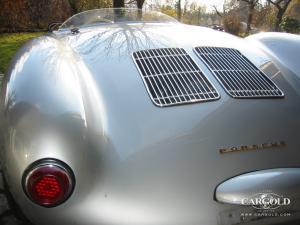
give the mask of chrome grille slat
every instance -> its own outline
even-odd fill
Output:
[[[284,96],[283,92],[260,70],[248,59],[237,50],[232,48],[210,47],[196,47],[194,50],[199,57],[207,66],[218,80],[229,95],[235,98],[257,98],[280,97]]]
[[[170,90],[170,92],[173,96],[174,94],[178,95],[178,92],[177,94],[176,89],[170,80],[169,76],[165,76],[164,78],[163,76],[163,79],[167,86],[168,90]],[[152,76],[157,76],[162,75],[159,72],[163,68],[158,59],[157,62],[155,58],[153,58],[153,59],[155,63],[156,68],[158,68],[158,71],[157,75],[151,75]],[[174,98],[175,102],[179,102],[175,99]],[[150,77],[150,75],[149,76],[144,76],[146,77]]]
[[[171,77],[174,84],[176,84],[177,89],[175,89],[176,91],[176,95],[180,97],[182,96],[186,102],[187,101],[190,100],[190,97],[183,94],[184,93],[183,91],[185,91],[186,94],[187,92],[187,91],[184,86],[181,80],[180,79],[176,80],[174,76],[173,77],[174,72],[170,63],[168,59],[169,58],[161,57],[162,62],[164,66],[164,67],[168,70],[164,71],[171,75],[170,77]],[[169,53],[171,52],[166,52],[165,49],[157,49],[157,50],[161,55],[162,56],[166,56],[171,57],[175,54]],[[163,76],[165,74],[159,74]],[[171,83],[172,85],[172,82]],[[183,87],[183,90],[182,89]],[[179,94],[180,93],[182,94]]]
[[[177,73],[180,83],[181,84],[183,88],[186,93],[192,93],[192,95],[194,95],[189,86],[186,82],[182,75],[181,73],[180,75],[181,70],[176,67],[174,62],[175,61],[177,61],[177,59],[175,59],[174,55],[167,51],[167,49],[159,49],[166,55],[170,56],[170,58],[165,58],[165,59],[167,62],[167,64],[170,69],[172,73],[172,74]],[[191,99],[192,96],[187,95],[183,95],[190,99],[191,101],[192,97]],[[175,49],[174,48],[174,52],[177,53]],[[174,65],[176,68],[176,71],[174,67]]]
[[[158,94],[157,91],[155,87],[152,83],[153,82],[150,78],[148,83],[151,85],[152,89],[152,93],[153,95],[153,92],[155,97],[159,95]],[[146,70],[146,66],[148,69],[148,66],[141,63],[139,63],[139,67],[142,72],[145,73],[149,72],[149,70]],[[137,55],[142,58],[143,57],[139,51],[137,54]],[[163,104],[162,103],[159,99],[159,104]]]
[[[209,84],[205,80],[203,76],[195,76],[195,77],[198,82],[196,82],[196,84],[198,83],[201,85],[199,86],[200,85],[197,85],[199,89],[199,90],[204,96],[205,99],[206,97],[204,93],[207,93],[211,90],[208,90],[208,86]],[[189,60],[187,56],[185,55],[184,54],[184,58],[187,62],[188,66],[191,70],[191,73],[196,73],[198,72],[194,70],[198,68],[195,68],[191,63],[190,65]],[[217,97],[213,95],[214,96],[209,96],[212,97]],[[200,86],[202,87],[202,88],[201,90]],[[197,65],[195,64],[194,64],[195,66]]]
[[[168,72],[166,73],[170,74],[173,81],[176,85],[178,88],[177,90],[182,93],[180,94],[177,93],[177,94],[180,98],[181,95],[187,102],[190,99],[192,99],[188,96],[183,94],[183,91],[184,90],[186,94],[187,92],[187,91],[184,86],[181,80],[180,79],[176,80],[173,75],[174,73],[174,72],[170,63],[168,60],[168,58],[161,57],[162,62],[163,60],[164,65]],[[167,53],[162,49],[157,49],[158,52],[162,55],[169,56],[167,57],[172,57],[173,54],[169,54]],[[161,73],[160,75],[162,76],[165,75]],[[183,90],[182,89],[180,88],[183,88]]]
[[[195,99],[197,97],[194,95],[198,95],[200,97],[197,92],[198,91],[192,90],[191,91],[191,87],[188,84],[190,81],[186,75],[186,72],[181,73],[181,71],[185,71],[184,69],[184,65],[182,64],[181,66],[177,59],[173,56],[171,56],[173,60],[171,61],[174,66],[179,70],[175,71],[179,74],[182,79],[185,85],[192,94],[193,92],[192,96],[189,96],[191,100],[193,95]],[[181,52],[176,51],[176,49],[173,50],[178,54],[181,54]],[[164,51],[169,52],[169,50],[168,49],[164,49]],[[188,71],[191,73],[194,71],[192,70]]]
[[[138,51],[133,53],[133,59],[137,67],[145,85],[149,95],[155,105],[163,107],[164,106],[215,100],[221,97],[217,91],[200,69],[191,57],[187,54],[185,50],[181,48],[161,48],[159,49],[153,49]]]

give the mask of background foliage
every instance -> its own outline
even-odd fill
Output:
[[[12,33],[8,34],[0,34],[0,54],[1,52],[0,59],[0,73],[6,71],[6,70],[8,66],[9,62],[15,53],[17,49],[27,41],[32,38],[42,35],[42,33],[36,32],[34,33],[20,33],[16,34]]]
[[[90,9],[112,7],[115,5],[123,5],[126,7],[136,7],[157,10],[179,19],[184,23],[197,25],[210,26],[214,24],[222,25],[226,26],[228,31],[232,30],[235,35],[243,32],[253,33],[253,28],[261,30],[270,31],[284,28],[284,26],[276,27],[279,14],[283,13],[282,17],[279,22],[286,17],[300,21],[300,0],[224,0],[222,7],[218,6],[205,6],[198,3],[194,0],[97,0],[4,0],[0,0],[0,32],[12,32],[29,31],[46,30],[49,23],[54,22],[61,22],[74,14]],[[236,32],[236,27],[228,28],[231,24],[235,26],[237,22],[242,22],[246,26],[247,30],[241,26],[239,32]],[[286,11],[283,12],[278,9],[282,8]],[[281,31],[289,31],[289,29],[285,29]],[[223,8],[222,11],[217,9]],[[287,6],[285,10],[283,6]]]
[[[216,25],[223,27],[225,31],[235,35],[244,36],[261,31],[278,31],[294,33],[299,33],[300,29],[300,0],[224,0],[223,6],[217,6],[201,5],[195,0],[93,0],[0,0],[0,73],[6,70],[9,62],[18,47],[22,45],[28,39],[41,35],[41,33],[31,33],[39,31],[46,32],[49,23],[56,22],[62,22],[74,14],[87,10],[96,8],[119,7],[134,7],[143,8],[146,10],[157,10],[176,18],[184,23],[212,27]],[[16,33],[17,32],[28,32],[26,33]]]
[[[281,30],[286,32],[293,33],[299,33],[300,29],[300,24],[298,20],[294,18],[290,17],[285,17],[280,24],[280,26]]]

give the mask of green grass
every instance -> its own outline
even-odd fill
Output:
[[[5,73],[8,67],[10,61],[19,47],[25,43],[27,41],[32,38],[37,37],[43,34],[44,33],[38,32],[36,33],[18,33],[0,34],[0,73]]]

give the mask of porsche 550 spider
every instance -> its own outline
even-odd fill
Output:
[[[3,84],[1,103],[1,125],[4,147],[1,156],[6,186],[18,207],[29,220],[38,225],[63,224],[68,225],[170,225],[299,224],[300,200],[300,71],[299,57],[300,49],[300,37],[296,35],[275,33],[260,33],[244,39],[207,28],[182,24],[161,13],[128,9],[102,9],[88,11],[75,15],[62,24],[58,30],[28,42],[18,52],[11,64]]]

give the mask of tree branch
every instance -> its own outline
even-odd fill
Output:
[[[223,13],[219,12],[219,11],[216,6],[216,5],[211,6],[213,7],[216,13],[219,17],[223,17]]]
[[[137,1],[135,0],[128,0],[130,1],[126,2],[126,4],[131,4]]]
[[[277,8],[280,10],[288,6],[291,1],[291,0],[286,1],[286,0],[278,0],[274,1],[272,0],[266,0],[271,4],[272,4]],[[285,1],[285,3],[283,7],[281,7],[281,3],[284,2]]]
[[[247,3],[250,4],[252,3],[252,0],[239,0],[237,1],[242,1]]]

